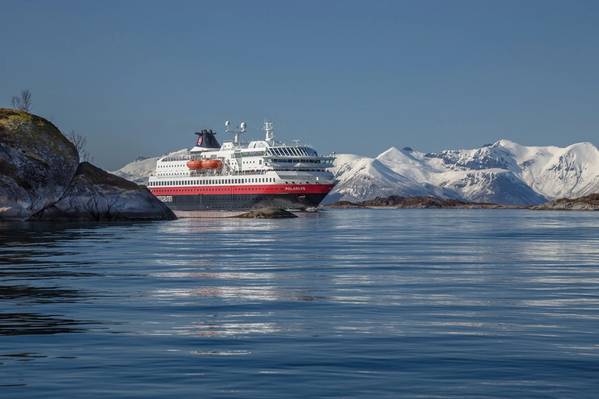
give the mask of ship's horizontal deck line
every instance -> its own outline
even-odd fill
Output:
[[[332,188],[333,184],[277,184],[263,185],[257,184],[255,185],[231,185],[209,186],[194,186],[150,187],[150,191],[155,195],[159,196],[178,195],[212,195],[249,194],[296,194],[300,193],[309,194],[327,194]]]

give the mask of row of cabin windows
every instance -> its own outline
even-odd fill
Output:
[[[275,159],[274,162],[281,163],[321,163],[321,161],[320,160],[306,159]]]
[[[186,185],[191,185],[196,184],[200,185],[219,184],[239,184],[256,183],[260,183],[275,182],[275,178],[267,177],[262,177],[260,178],[249,178],[227,179],[203,180],[192,180],[170,181],[165,181],[151,182],[150,186],[163,186]]]
[[[268,149],[267,153],[270,155],[285,156],[317,156],[317,152],[312,149],[307,147],[274,147]]]

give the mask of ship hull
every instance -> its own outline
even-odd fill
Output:
[[[166,202],[170,209],[180,218],[193,217],[225,217],[238,215],[252,209],[263,208],[277,208],[303,210],[317,207],[324,198],[326,194],[317,194],[299,195],[295,194],[279,195],[249,195],[205,195],[183,196],[173,196],[172,202]]]
[[[200,189],[192,187],[186,189],[176,188],[153,189],[152,192],[161,200],[179,217],[219,217],[234,216],[249,210],[260,208],[277,208],[303,210],[317,207],[334,185],[279,185],[275,187],[271,186],[259,188],[255,187],[214,187],[212,192],[204,188]]]

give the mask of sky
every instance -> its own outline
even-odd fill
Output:
[[[194,132],[206,127],[217,130],[220,142],[228,138],[223,128],[224,120],[248,122],[246,140],[263,138],[261,128],[265,118],[273,121],[278,139],[299,139],[321,151],[374,156],[392,146],[407,146],[427,152],[451,148],[473,148],[505,138],[527,145],[566,145],[582,141],[599,142],[599,1],[553,0],[391,1],[260,1],[54,1],[0,0],[0,106],[9,107],[12,96],[27,88],[32,92],[32,112],[52,120],[64,133],[73,131],[86,137],[88,149],[97,165],[112,170],[140,156],[155,155],[193,145]]]

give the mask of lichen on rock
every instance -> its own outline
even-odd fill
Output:
[[[40,117],[22,111],[0,108],[0,220],[69,220],[84,221],[170,219],[176,218],[171,210],[149,192],[146,188],[106,172],[86,162],[79,164],[79,157],[76,147],[50,122]]]
[[[79,157],[75,146],[50,122],[40,117],[18,110],[0,108],[0,219],[10,219],[23,220],[27,218],[59,200],[71,181],[77,169],[79,162]]]

